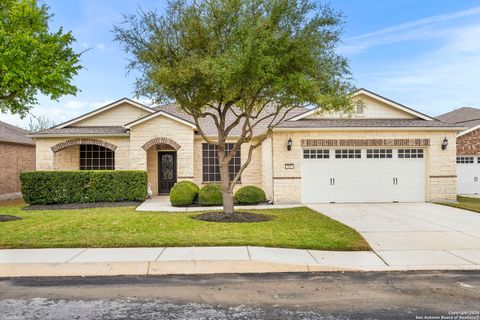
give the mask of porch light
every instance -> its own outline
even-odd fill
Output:
[[[290,137],[287,142],[287,150],[290,151],[292,147],[293,143],[292,139]]]
[[[442,143],[442,150],[446,150],[448,145],[448,139],[445,137]]]

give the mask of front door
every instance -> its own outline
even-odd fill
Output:
[[[158,152],[158,194],[168,194],[175,183],[177,178],[176,175],[177,168],[176,167],[176,152]]]

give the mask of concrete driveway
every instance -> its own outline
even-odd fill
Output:
[[[360,232],[380,258],[387,264],[391,266],[428,266],[434,268],[438,266],[457,266],[480,265],[480,214],[460,209],[427,203],[388,203],[383,204],[316,204],[307,206],[349,226]]]

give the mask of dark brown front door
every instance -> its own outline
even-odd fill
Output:
[[[163,194],[168,194],[173,185],[176,183],[177,176],[176,157],[176,152],[158,152],[158,193]]]

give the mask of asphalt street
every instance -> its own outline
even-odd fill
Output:
[[[433,272],[356,272],[237,275],[134,277],[14,278],[0,280],[0,319],[201,319],[396,319],[480,319],[480,271],[446,272]]]

